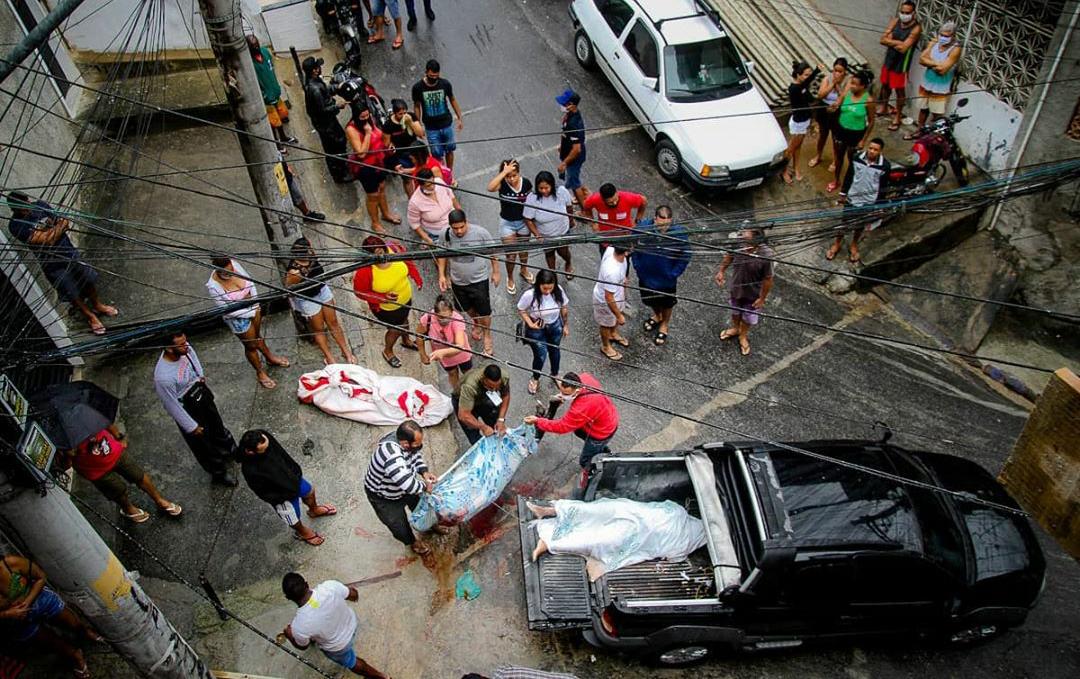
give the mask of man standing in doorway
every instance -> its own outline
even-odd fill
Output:
[[[257,36],[250,34],[246,38],[252,58],[254,67],[266,108],[268,119],[275,137],[280,141],[295,145],[299,141],[287,133],[284,126],[289,120],[289,109],[282,98],[282,89],[276,75],[270,50],[261,46]],[[282,148],[282,153],[287,153],[287,149]]]
[[[555,99],[563,112],[559,153],[560,163],[557,169],[559,178],[564,180],[564,187],[573,193],[579,205],[584,203],[589,194],[588,188],[582,184],[581,169],[586,159],[585,126],[579,107],[581,96],[572,90],[567,89]]]
[[[510,390],[509,377],[504,374],[498,365],[493,363],[482,367],[473,368],[462,377],[458,387],[452,395],[452,404],[462,429],[471,445],[476,443],[482,437],[505,433],[506,427],[505,422],[510,400]]]
[[[472,320],[472,339],[483,340],[484,353],[490,356],[493,352],[493,341],[491,329],[490,285],[498,289],[500,281],[499,267],[494,265],[487,256],[465,254],[435,259],[439,276],[439,287],[442,292],[452,291],[457,310],[468,313]],[[472,248],[499,243],[485,228],[469,223],[463,210],[455,209],[448,214],[449,226],[440,237],[437,243],[438,247],[456,249]]]
[[[609,247],[604,251],[593,293],[593,316],[599,327],[602,353],[611,360],[619,362],[624,356],[612,347],[613,343],[625,347],[629,347],[629,341],[619,333],[618,328],[625,324],[624,310],[626,305],[626,297],[625,286],[629,268],[629,250],[625,244],[619,244]]]
[[[388,679],[387,675],[374,668],[356,654],[354,647],[358,626],[357,616],[346,603],[358,601],[358,592],[355,587],[349,586],[335,580],[324,581],[312,589],[300,574],[291,572],[282,577],[282,588],[284,596],[296,605],[298,609],[292,622],[281,633],[295,647],[302,650],[314,643],[330,660],[360,676],[375,679]]]
[[[750,328],[758,323],[760,310],[764,307],[766,299],[772,289],[775,253],[764,242],[764,233],[758,229],[746,229],[739,234],[744,244],[740,249],[725,256],[715,277],[716,283],[721,287],[725,286],[726,272],[729,266],[733,271],[730,281],[730,304],[732,308],[732,325],[719,333],[722,341],[738,336],[742,356],[750,355],[751,348],[747,338]]]
[[[915,46],[918,42],[922,29],[915,16],[915,3],[911,0],[907,0],[900,5],[898,15],[892,19],[880,39],[880,44],[887,47],[881,73],[881,87],[878,114],[886,115],[891,91],[896,90],[896,103],[894,119],[887,129],[894,131],[899,129],[906,100],[906,90],[907,76]]]
[[[424,77],[412,87],[412,95],[416,117],[422,121],[431,154],[444,162],[452,170],[454,166],[454,153],[456,146],[454,127],[454,114],[457,119],[457,130],[463,130],[463,117],[453,92],[453,85],[447,80],[440,77],[441,67],[437,60],[431,59],[426,64]]]
[[[412,420],[405,420],[396,430],[380,439],[370,460],[364,481],[365,493],[377,517],[390,531],[393,537],[419,555],[425,555],[431,552],[431,547],[414,535],[405,509],[414,509],[419,502],[421,493],[429,493],[437,479],[430,471],[421,454],[423,446],[424,433],[419,424]]]
[[[657,206],[653,222],[643,222],[639,227],[642,233],[649,233],[639,240],[630,258],[639,281],[641,299],[652,311],[651,317],[645,321],[643,327],[646,333],[651,333],[655,330],[654,344],[661,346],[666,343],[674,307],[677,302],[677,281],[686,269],[690,260],[688,236],[685,227],[673,223],[673,213],[668,205]]]
[[[159,358],[154,371],[154,387],[165,409],[177,424],[185,441],[201,466],[210,474],[214,483],[230,487],[236,486],[238,482],[229,462],[234,453],[235,441],[230,431],[226,428],[216,407],[214,395],[206,381],[201,363],[193,347],[189,345],[184,331],[178,329],[169,336],[169,344]]]
[[[344,130],[338,120],[338,112],[345,107],[345,103],[336,100],[330,87],[322,78],[321,68],[324,59],[309,56],[304,61],[302,67],[306,80],[304,87],[306,111],[312,124],[320,139],[324,152],[328,154],[325,160],[333,180],[337,183],[345,183],[353,181],[353,176],[349,169],[345,156],[347,148],[347,140]]]

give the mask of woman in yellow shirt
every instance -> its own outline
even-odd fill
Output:
[[[379,323],[386,327],[384,342],[383,358],[392,368],[401,368],[401,361],[394,353],[394,347],[400,337],[404,348],[417,351],[418,347],[409,335],[409,314],[413,292],[413,287],[410,278],[415,282],[417,289],[422,289],[423,282],[419,271],[412,260],[377,263],[357,270],[353,280],[354,291],[358,298],[366,302]],[[404,252],[404,248],[396,243],[387,241],[377,236],[370,236],[361,244],[365,251],[376,256]]]

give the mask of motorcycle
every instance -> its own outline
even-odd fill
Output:
[[[353,0],[335,0],[335,14],[338,27],[338,32],[345,54],[345,63],[353,70],[360,72],[362,63],[362,47],[366,43],[368,36],[367,30],[359,28],[353,9]]]
[[[956,124],[971,117],[958,115],[955,111],[949,115],[932,121],[920,127],[913,135],[912,153],[906,162],[893,162],[888,178],[886,198],[891,200],[908,198],[932,192],[945,177],[946,169],[943,161],[947,162],[960,186],[967,186],[969,182],[967,160],[954,136],[953,131]],[[965,98],[958,102],[957,108],[963,108],[969,101]]]
[[[349,103],[352,117],[356,119],[359,109],[366,108],[370,111],[375,124],[381,129],[385,124],[389,115],[386,108],[385,101],[370,82],[357,71],[345,62],[339,62],[333,67],[330,82],[332,87],[336,94]]]

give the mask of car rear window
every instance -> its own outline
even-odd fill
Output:
[[[767,456],[779,481],[783,504],[794,540],[797,544],[809,546],[842,545],[890,545],[916,551],[922,551],[922,536],[910,497],[903,487],[890,480],[790,451],[751,454],[750,460],[760,462]],[[865,466],[891,472],[891,467],[879,451],[861,451],[857,453],[846,452],[843,459]]]

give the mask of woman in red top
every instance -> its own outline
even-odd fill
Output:
[[[349,165],[354,175],[361,184],[366,194],[366,204],[373,228],[377,232],[386,233],[380,220],[380,215],[392,224],[399,225],[403,222],[400,217],[390,211],[385,192],[385,172],[383,168],[388,149],[382,131],[376,126],[369,109],[365,107],[356,111],[345,130],[347,140],[352,151],[349,157]]]
[[[150,497],[162,513],[177,518],[182,512],[181,506],[166,499],[162,496],[149,476],[126,450],[125,437],[113,423],[105,429],[83,441],[73,450],[67,451],[68,466],[73,466],[80,475],[92,482],[104,496],[118,505],[123,516],[136,523],[141,523],[149,519],[149,513],[133,504],[128,495],[128,483],[134,483]]]

